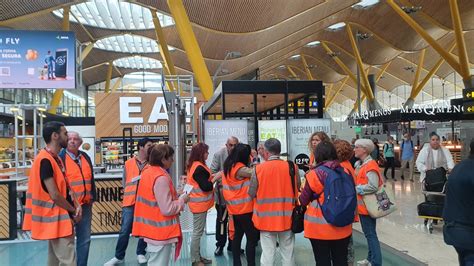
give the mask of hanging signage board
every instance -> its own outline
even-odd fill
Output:
[[[119,232],[121,225],[122,209],[123,191],[122,178],[99,178],[101,177],[95,179],[96,191],[96,201],[94,202],[94,206],[92,214],[91,231],[92,234],[115,234]]]
[[[137,137],[146,136],[168,136],[168,120],[167,107],[163,95],[159,93],[97,93],[95,97],[96,113],[95,119],[96,135],[97,138],[104,137],[122,137],[124,128],[132,128],[132,135]],[[189,123],[186,126],[188,134],[191,131],[191,127]],[[190,113],[190,105],[186,105],[186,112]]]
[[[463,100],[466,101],[473,101],[474,99],[474,88],[470,88],[468,89],[463,89]]]
[[[315,132],[322,131],[329,135],[330,135],[330,119],[289,119],[288,122],[289,151],[289,159],[293,160],[296,164],[301,165],[309,165],[309,153],[310,153],[308,144],[310,136]]]
[[[209,153],[207,161],[207,165],[211,167],[212,160],[215,153],[221,149],[225,147],[226,142],[229,137],[234,136],[238,138],[240,143],[248,143],[248,120],[204,120],[204,139],[205,143],[209,146]]]
[[[76,41],[74,32],[52,31],[1,30],[0,31],[0,88],[8,89],[12,88],[49,89],[75,89],[76,85],[75,77],[76,73]]]
[[[281,143],[281,153],[288,153],[287,146],[287,127],[286,120],[259,120],[258,123],[258,131],[259,141],[264,141],[271,138],[277,138]]]

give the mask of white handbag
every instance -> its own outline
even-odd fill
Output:
[[[386,184],[382,184],[384,185],[380,186],[376,193],[368,194],[363,196],[363,200],[369,214],[373,218],[378,218],[383,217],[395,211],[396,209],[396,205],[394,201],[394,196],[391,189],[386,189]]]

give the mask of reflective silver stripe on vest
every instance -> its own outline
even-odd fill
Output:
[[[223,185],[223,189],[225,190],[236,191],[234,190],[239,190],[244,187],[248,187],[250,185],[250,181],[245,181],[244,183],[237,185],[233,186]]]
[[[127,196],[134,195],[137,193],[134,191],[129,191],[127,192],[126,192],[122,195]]]
[[[202,197],[191,197],[189,201],[192,202],[204,202],[208,201],[212,199],[213,195],[211,192],[208,196]]]
[[[57,222],[65,220],[69,220],[70,218],[68,214],[64,214],[62,215],[50,217],[47,217],[32,215],[32,221],[36,222],[47,223]]]
[[[257,199],[257,204],[261,204],[278,203],[290,203],[294,202],[295,199],[293,198],[265,198],[263,199]]]
[[[25,208],[25,214],[31,214],[32,212],[31,208]]]
[[[125,187],[136,185],[136,182],[129,182],[125,184]]]
[[[75,181],[70,183],[71,186],[77,186],[85,184],[83,183],[87,184],[91,184],[92,183],[91,180],[84,180],[86,181],[78,180],[80,181]]]
[[[139,202],[151,207],[158,207],[158,205],[156,201],[150,201],[140,196],[137,196],[136,201],[137,202]]]
[[[227,201],[226,202],[227,204],[232,205],[242,204],[245,203],[253,201],[251,200],[253,199],[249,197],[245,197],[247,198],[233,200]]]
[[[291,217],[292,213],[292,211],[260,211],[254,210],[255,215],[259,217],[276,217],[278,216]]]
[[[33,199],[32,201],[32,205],[33,205],[46,208],[52,208],[56,205],[55,204],[50,202],[39,200]]]
[[[75,192],[75,196],[78,197],[82,196],[84,194],[81,192]],[[90,191],[86,191],[85,195],[87,196],[91,196],[91,192]]]
[[[304,221],[305,220],[312,223],[319,224],[328,224],[326,220],[322,217],[317,217],[309,215],[306,213],[304,217]]]
[[[199,188],[193,188],[191,191],[191,193],[206,193],[204,191]]]
[[[139,222],[144,224],[149,225],[156,227],[165,227],[177,224],[178,222],[176,218],[174,218],[170,220],[159,222],[158,222],[141,217],[134,216],[134,222]]]
[[[362,205],[365,206],[365,204],[363,200],[359,199],[358,198],[357,203],[358,205]]]
[[[27,193],[26,195],[26,199],[31,199],[32,197],[32,193]]]
[[[319,208],[319,204],[318,204],[317,200],[313,200],[310,204],[311,207],[315,208]]]

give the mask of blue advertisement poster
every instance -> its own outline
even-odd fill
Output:
[[[74,32],[48,31],[1,30],[0,31],[0,88],[7,89],[23,88],[40,89],[75,89],[75,72],[76,44]]]

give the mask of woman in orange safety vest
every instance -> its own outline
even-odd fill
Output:
[[[309,205],[304,218],[304,236],[310,240],[317,265],[347,265],[347,259],[348,247],[352,232],[352,224],[341,227],[335,226],[325,220],[321,207],[325,200],[324,189],[324,182],[320,181],[326,179],[328,172],[324,171],[320,166],[324,166],[334,170],[341,167],[337,159],[336,149],[332,143],[328,141],[324,141],[319,143],[315,150],[315,161],[318,167],[309,171],[306,175],[306,184],[299,198],[302,206]]]
[[[308,167],[311,169],[314,168],[315,164],[315,161],[314,152],[318,144],[323,141],[330,141],[330,139],[328,135],[324,132],[320,131],[321,132],[314,132],[309,139],[308,144],[308,145],[310,152],[310,159]]]
[[[212,260],[201,257],[200,252],[200,240],[202,236],[206,222],[207,211],[214,205],[213,192],[213,183],[216,181],[211,173],[211,170],[207,167],[206,163],[209,153],[209,146],[203,143],[197,143],[192,147],[187,164],[187,183],[193,187],[190,193],[188,205],[193,215],[193,233],[191,243],[191,259],[193,265],[211,264]]]
[[[354,179],[354,183],[356,182],[356,178],[355,171],[351,163],[350,164],[350,159],[352,158],[354,153],[353,149],[351,145],[348,141],[342,140],[336,140],[333,142],[336,149],[338,160],[340,162],[341,168],[342,166],[347,174],[351,175]],[[354,257],[353,240],[351,236],[348,248],[348,256],[347,260],[349,265],[354,265]],[[355,222],[359,221],[358,214],[355,217]]]
[[[354,154],[360,160],[355,163],[356,173],[356,187],[359,217],[363,231],[368,243],[368,248],[369,250],[367,259],[366,259],[357,263],[360,264],[370,264],[375,266],[382,265],[382,258],[380,244],[376,232],[376,219],[369,216],[367,209],[363,201],[362,195],[376,193],[378,189],[383,183],[378,163],[372,159],[370,155],[374,148],[374,145],[372,141],[368,139],[360,139],[355,142]]]
[[[170,168],[173,162],[174,149],[170,146],[165,144],[160,144],[149,147],[148,154],[148,161],[149,165],[144,168],[141,174],[141,178],[138,188],[135,204],[132,236],[142,237],[147,244],[147,251],[150,255],[148,261],[148,265],[168,265],[170,259],[173,245],[176,245],[174,260],[178,259],[182,241],[182,234],[179,219],[179,214],[183,209],[188,195],[179,198],[170,176],[166,170]]]
[[[253,207],[253,199],[249,196],[248,191],[250,183],[250,178],[252,174],[252,168],[246,167],[251,163],[250,158],[251,149],[249,145],[239,143],[232,150],[224,163],[224,177],[222,178],[223,190],[223,195],[226,202],[227,209],[233,220],[235,228],[235,234],[232,242],[233,266],[242,266],[240,256],[240,248],[244,232],[247,240],[246,247],[246,252],[247,264],[251,266],[255,265],[255,250],[258,240],[259,232],[255,227],[252,221]]]

